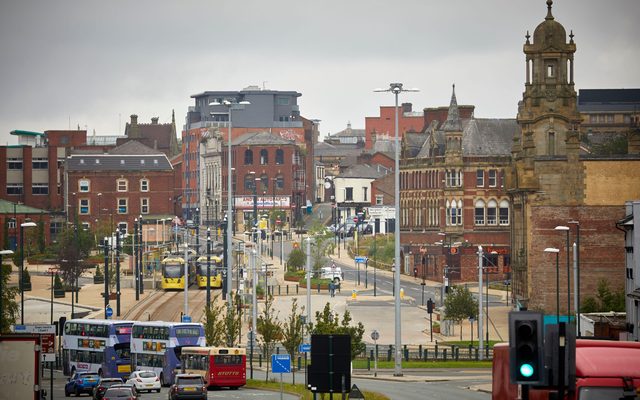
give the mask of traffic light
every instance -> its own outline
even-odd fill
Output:
[[[511,384],[543,385],[545,383],[544,360],[544,349],[543,316],[541,313],[529,311],[517,311],[509,313],[510,372]]]
[[[432,314],[434,310],[434,303],[431,298],[427,301],[427,312],[430,314]]]

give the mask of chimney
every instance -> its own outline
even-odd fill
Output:
[[[151,123],[155,125],[159,124],[158,123],[159,117],[152,117],[151,119]]]
[[[137,123],[138,116],[135,114],[133,114],[130,116],[131,120],[131,125],[137,125],[138,121]]]

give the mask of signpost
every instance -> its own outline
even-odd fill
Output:
[[[105,311],[105,315],[106,319],[111,319],[113,315],[113,310],[109,304],[106,307]]]
[[[192,320],[191,316],[187,315],[183,315],[181,320],[182,320],[183,323],[188,323],[192,322]]]
[[[272,354],[271,359],[272,373],[280,373],[281,389],[280,399],[283,400],[283,373],[291,373],[291,360],[289,354]]]
[[[299,352],[302,353],[307,353],[311,351],[311,345],[309,344],[300,344],[299,347]]]
[[[23,334],[27,333],[40,335],[42,360],[44,362],[55,362],[55,325],[44,324],[42,325],[28,325],[14,325],[14,333],[19,334]]]
[[[379,333],[376,329],[371,332],[371,339],[374,340],[375,349],[374,350],[374,377],[377,377],[377,360],[378,352],[377,341],[379,338]]]
[[[366,256],[356,256],[355,258],[355,262],[357,266],[357,284],[360,285],[360,265],[361,263],[365,263],[366,264],[368,259],[367,258]]]

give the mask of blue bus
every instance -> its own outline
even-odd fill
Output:
[[[176,370],[181,368],[181,349],[185,346],[206,346],[204,328],[201,323],[188,323],[151,321],[149,322],[134,322],[131,332],[131,347],[132,369],[137,370],[153,370],[160,378],[162,386],[168,386],[174,383]]]
[[[62,342],[63,353],[63,371],[65,375],[72,375],[76,372],[92,372],[97,373],[102,377],[112,377],[127,378],[131,371],[130,344],[133,321],[80,319],[67,320],[64,326]]]

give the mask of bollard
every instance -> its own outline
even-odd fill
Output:
[[[424,361],[427,361],[428,359],[428,351],[430,350],[426,349],[425,350],[423,356],[424,354]]]
[[[297,358],[297,370],[300,371],[301,369],[302,358],[303,357],[299,356]]]
[[[435,358],[437,361],[438,357],[438,344],[436,339],[435,350]]]
[[[422,345],[419,345],[418,350],[418,359],[422,359],[422,351],[423,353]]]
[[[475,360],[478,361],[479,359],[479,349],[477,348],[475,348]]]
[[[258,357],[258,361],[259,367],[262,367],[262,354],[259,354]]]
[[[387,361],[391,361],[392,349],[392,345],[389,345],[389,347],[387,353]]]
[[[371,369],[371,358],[367,358],[367,370],[370,371]]]
[[[471,344],[469,344],[468,351],[468,357],[470,361],[472,358],[473,352],[473,348]]]
[[[458,361],[459,359],[459,352],[460,348],[456,346],[455,351],[455,360]]]
[[[320,283],[318,283],[317,286],[317,292],[320,293],[321,287]]]
[[[289,295],[289,286],[287,283],[286,288],[286,295]]]
[[[404,355],[405,361],[409,361],[409,352],[407,346],[408,345],[404,345]]]
[[[443,349],[442,354],[443,352],[443,360],[446,361],[447,361],[447,349],[445,349],[447,348]]]
[[[352,292],[352,299],[355,300],[357,299],[357,290],[353,289]]]
[[[281,295],[281,287],[282,286],[278,285],[278,295]]]
[[[299,284],[296,284],[296,295],[300,294],[299,293]]]

